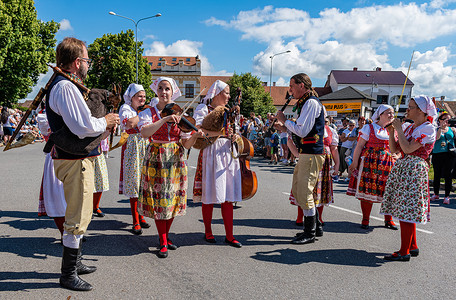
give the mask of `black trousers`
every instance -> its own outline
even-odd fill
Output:
[[[454,164],[455,159],[447,152],[441,153],[432,153],[432,163],[434,170],[434,183],[433,181],[434,194],[437,195],[439,194],[440,186],[440,179],[443,177],[445,180],[445,197],[448,197],[450,195],[452,184],[452,172]]]

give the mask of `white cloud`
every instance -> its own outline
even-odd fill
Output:
[[[274,57],[273,62],[273,77],[287,78],[298,72],[305,72],[312,78],[325,80],[330,71],[336,69],[351,69],[355,67],[362,69],[373,69],[380,66],[383,70],[401,70],[407,72],[408,62],[404,62],[401,66],[393,66],[390,61],[390,50],[393,46],[412,50],[413,47],[448,37],[448,45],[438,44],[431,46],[431,50],[421,53],[416,53],[410,77],[415,84],[413,93],[422,93],[430,95],[445,95],[450,99],[456,100],[456,66],[451,65],[455,55],[450,53],[453,45],[449,44],[456,33],[456,10],[453,5],[449,8],[456,0],[433,0],[428,3],[420,4],[403,2],[392,5],[378,5],[354,8],[345,12],[335,8],[329,8],[321,11],[317,17],[312,17],[304,10],[285,8],[275,8],[271,6],[241,12],[230,20],[219,20],[213,17],[206,21],[207,25],[220,26],[225,29],[234,29],[239,31],[243,38],[267,45],[265,49],[254,56],[253,63],[254,73],[264,79],[269,80],[272,54],[290,50],[290,53]],[[283,79],[286,86],[287,80]]]
[[[450,50],[446,47],[438,47],[433,50],[427,51],[424,53],[416,52],[415,57],[410,71],[409,78],[416,84],[412,92],[416,95],[423,94],[436,97],[445,95],[448,100],[456,100],[456,87],[455,83],[456,79],[456,66],[452,65],[446,65],[451,55]],[[404,66],[400,69],[406,74],[408,65]]]
[[[387,69],[392,67],[388,63],[388,57],[384,54],[377,54],[374,47],[369,44],[346,45],[335,41],[328,41],[321,44],[309,44],[306,50],[301,51],[299,47],[292,42],[285,45],[281,43],[277,42],[272,43],[264,52],[261,52],[254,57],[254,67],[255,72],[264,75],[270,72],[271,61],[270,56],[274,53],[278,53],[289,50],[292,52],[273,57],[273,73],[288,77],[299,72],[304,72],[311,77],[325,78],[331,69],[351,69],[356,66],[361,69],[372,69],[377,66]]]
[[[321,42],[332,39],[336,39],[344,43],[356,43],[370,41],[374,42],[385,41],[394,45],[403,46],[431,40],[437,37],[455,33],[456,29],[453,25],[456,21],[456,10],[430,9],[428,5],[418,5],[414,3],[406,4],[401,3],[390,6],[375,6],[359,8],[354,8],[347,12],[342,12],[336,8],[331,8],[323,10],[318,18],[313,18],[305,11],[287,8],[274,8],[268,5],[262,9],[256,9],[248,11],[241,11],[236,18],[228,22],[212,18],[206,21],[206,25],[217,25],[226,28],[234,28],[243,33],[242,38],[267,42],[289,38],[300,39],[302,43],[312,43]]]
[[[60,29],[58,30],[64,31],[69,30],[73,30],[73,29],[69,20],[65,19],[62,19],[60,22]]]
[[[213,68],[207,57],[202,54],[201,48],[203,47],[203,43],[198,41],[183,40],[179,40],[169,45],[165,45],[162,41],[155,41],[147,47],[146,45],[145,55],[150,56],[194,56],[198,55],[201,62],[201,71],[203,75],[219,75],[221,76],[229,74],[229,75],[233,74],[224,70],[218,71],[213,71]]]

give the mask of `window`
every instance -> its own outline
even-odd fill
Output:
[[[193,98],[194,96],[194,84],[185,84],[185,97],[188,98]]]
[[[161,66],[161,63],[158,63],[158,66]]]
[[[177,59],[178,58],[172,58],[172,60],[174,63]]]
[[[388,95],[377,95],[377,104],[388,104]]]
[[[152,66],[153,64],[153,62],[149,62],[149,65]]]
[[[190,58],[186,58],[186,61],[189,62],[190,62]]]

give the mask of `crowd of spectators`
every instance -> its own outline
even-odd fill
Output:
[[[24,114],[21,110],[0,106],[0,147],[4,146],[12,136]],[[33,133],[35,137],[35,141],[44,141],[43,137],[38,128],[38,125],[36,119],[36,113],[32,113],[27,120],[20,130],[15,140],[18,141],[26,134],[29,132]]]

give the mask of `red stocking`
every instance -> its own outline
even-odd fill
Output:
[[[416,224],[413,225],[415,225],[415,229],[413,233],[410,247],[410,250],[414,250],[418,249],[416,238]]]
[[[205,234],[207,239],[212,239],[213,237],[211,227],[212,216],[213,210],[213,204],[202,204],[202,211],[203,221],[205,229]]]
[[[61,234],[61,236],[63,235],[64,227],[63,225],[65,221],[65,217],[55,217],[53,218],[56,225]]]
[[[221,204],[221,208],[222,216],[224,223],[226,235],[226,237],[228,241],[232,241],[234,240],[233,231],[233,204],[230,202],[225,202]]]
[[[370,214],[372,209],[372,205],[373,205],[371,202],[361,201],[360,200],[361,204],[361,208],[363,215],[362,225],[369,225]]]
[[[400,255],[404,256],[405,255],[409,254],[410,247],[414,233],[416,232],[416,224],[407,222],[400,221],[401,237],[401,248],[399,251]]]
[[[304,216],[302,208],[299,206],[297,206],[298,211],[297,220],[296,218],[296,223],[303,223],[303,218]]]
[[[167,225],[167,220],[155,220],[156,225],[158,233],[160,240],[160,244],[161,246],[169,244],[167,242],[167,235],[166,231]],[[164,250],[166,251],[165,247]]]
[[[99,204],[101,200],[102,194],[102,192],[96,192],[94,193],[93,194],[93,210],[96,211],[99,209]]]
[[[324,206],[321,206],[317,207],[317,208],[319,215],[319,219],[322,224],[324,223],[322,219],[322,215]]]
[[[393,221],[393,219],[391,215],[384,215],[385,223],[385,224],[389,224],[394,226],[396,225]]]
[[[133,219],[133,226],[139,224],[139,215],[137,210],[137,206],[138,198],[130,198],[131,211]]]
[[[172,219],[166,220],[166,237],[168,240],[168,236],[169,234],[170,228],[174,219],[175,218],[170,218]]]

